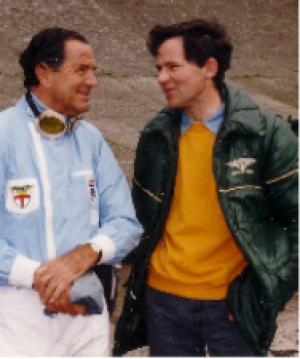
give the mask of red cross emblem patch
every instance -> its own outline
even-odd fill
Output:
[[[22,209],[28,207],[26,206],[30,203],[31,197],[30,189],[36,187],[33,185],[27,185],[23,186],[13,186],[8,188],[12,191],[14,201],[18,207]]]

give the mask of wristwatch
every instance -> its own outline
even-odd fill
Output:
[[[102,256],[102,249],[97,243],[93,242],[88,242],[88,243],[93,251],[98,254],[98,258],[96,263],[97,265],[100,260],[101,260]]]

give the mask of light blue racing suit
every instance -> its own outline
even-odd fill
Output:
[[[114,263],[120,260],[136,246],[143,230],[136,218],[129,189],[125,177],[103,137],[95,127],[82,120],[77,122],[71,134],[67,133],[55,140],[49,140],[38,133],[34,125],[35,118],[23,95],[16,106],[0,112],[0,285],[5,286],[9,285],[32,288],[34,270],[42,263],[68,252],[78,246],[90,241],[96,241],[102,249],[101,263]],[[38,109],[41,111],[47,109],[33,96]]]

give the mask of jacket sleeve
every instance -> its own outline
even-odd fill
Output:
[[[20,254],[10,243],[9,239],[3,237],[3,233],[1,230],[2,225],[6,225],[1,217],[0,234],[0,285],[9,285],[22,286],[31,288],[33,283],[33,277],[35,269],[41,264]],[[0,140],[0,215],[5,206],[6,178],[6,170],[8,161],[12,160],[9,156],[8,145],[7,145],[5,136],[6,132],[1,127],[0,130],[2,134]]]
[[[111,264],[119,261],[125,257],[131,250],[137,246],[143,231],[142,227],[136,217],[135,210],[133,205],[130,191],[124,174],[120,168],[109,147],[106,142],[102,139],[99,151],[99,158],[96,173],[98,183],[99,207],[100,226],[97,236],[91,239],[97,243],[102,249],[102,257],[100,263],[107,263]]]
[[[280,289],[279,307],[282,311],[285,304],[292,296],[298,287],[298,143],[297,138],[286,123],[281,117],[277,116],[275,120],[272,124],[273,128],[266,132],[270,134],[267,139],[267,152],[265,174],[265,187],[274,218],[284,225],[284,227],[288,234],[289,259],[281,270],[280,275],[282,281]]]

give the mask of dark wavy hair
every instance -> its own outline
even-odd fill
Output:
[[[157,25],[149,32],[147,43],[147,47],[151,54],[156,57],[157,56],[159,47],[167,40],[174,37],[183,37],[185,57],[187,61],[194,62],[200,67],[204,66],[207,60],[211,57],[217,61],[218,65],[218,71],[213,80],[217,89],[221,91],[222,85],[225,75],[225,71],[229,69],[232,51],[233,49],[230,38],[224,26],[214,20],[195,19],[188,22],[184,22],[167,26]]]
[[[65,41],[72,39],[77,40],[84,43],[88,43],[85,37],[77,32],[72,30],[65,29],[58,27],[43,29],[33,37],[27,47],[22,53],[19,58],[19,63],[24,71],[24,85],[26,88],[39,85],[39,81],[36,75],[35,70],[36,65],[43,63],[47,64],[50,68],[57,69],[62,64],[65,58],[64,45]]]

